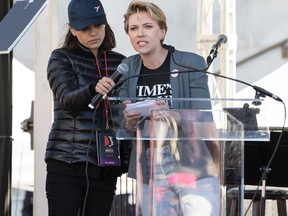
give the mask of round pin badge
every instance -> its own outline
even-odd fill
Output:
[[[178,77],[179,73],[178,74],[179,70],[175,69],[173,69],[171,73],[171,76],[175,78],[176,77]]]

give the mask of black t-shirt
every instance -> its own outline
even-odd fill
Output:
[[[142,75],[139,79],[137,85],[137,89],[136,96],[139,97],[160,98],[171,98],[172,96],[172,92],[170,80],[170,73],[169,75],[170,67],[170,52],[168,52],[168,53],[165,60],[161,66],[159,68],[155,69],[150,69],[146,68],[142,63],[141,71],[140,75]]]
[[[170,80],[170,57],[171,55],[169,51],[168,53],[165,60],[162,65],[158,68],[152,70],[147,68],[142,64],[141,70],[140,74],[145,76],[141,76],[138,81],[137,86],[137,90],[136,95],[137,97],[160,98],[172,98],[172,90]],[[146,140],[144,141],[145,145],[145,152],[146,158],[147,174],[149,177],[150,171],[150,149],[149,151],[150,142]]]

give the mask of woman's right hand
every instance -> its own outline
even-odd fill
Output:
[[[103,77],[103,78],[99,80],[95,87],[95,91],[100,94],[103,95],[107,94],[113,87],[115,84],[115,83],[112,78],[107,77]]]
[[[141,112],[137,111],[127,111],[126,109],[126,105],[125,108],[123,112],[124,113],[125,121],[125,125],[127,129],[131,131],[135,131],[137,126],[137,122],[138,123],[141,116]],[[131,102],[130,100],[127,100],[123,101],[123,104],[130,104]]]

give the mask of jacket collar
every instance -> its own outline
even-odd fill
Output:
[[[78,41],[79,52],[80,52],[85,56],[91,58],[95,58],[95,57],[89,48],[88,48],[84,46],[80,43]],[[102,49],[99,51],[98,58],[104,55],[102,54],[104,53]]]

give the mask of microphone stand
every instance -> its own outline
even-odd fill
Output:
[[[262,178],[262,187],[261,191],[260,206],[260,216],[265,216],[266,199],[266,186],[267,174],[272,170],[268,167],[262,167],[261,166],[260,171],[263,171]]]
[[[266,185],[267,175],[271,170],[269,167],[270,163],[267,163],[269,164],[265,167],[261,167],[260,170],[261,171],[263,172],[262,177],[262,185],[260,203],[260,216],[265,216],[266,198]],[[256,91],[255,98],[256,100],[252,102],[252,104],[258,106],[262,104],[258,99],[260,99],[260,97],[264,97],[268,96],[280,102],[283,102],[281,98],[276,95],[273,94],[260,87],[253,85],[247,84],[249,83],[243,82],[241,80],[241,83],[245,84],[251,87]],[[212,48],[206,60],[207,64],[207,65],[206,69],[207,71],[213,61],[217,56],[218,52],[218,47],[212,47]],[[238,81],[239,80],[231,79],[232,80]],[[275,153],[277,148],[276,148],[274,152]],[[223,76],[219,75],[217,75],[221,77]]]
[[[206,59],[207,65],[208,66],[204,69],[207,70],[208,70],[210,66],[214,60],[216,57],[217,59],[218,52],[218,48],[212,48],[210,51],[210,52]]]

